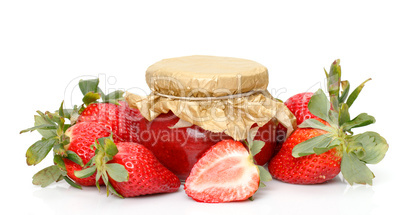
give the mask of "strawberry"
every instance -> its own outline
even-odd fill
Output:
[[[245,148],[241,142],[230,140],[223,140],[210,148],[197,162],[192,169],[190,175],[186,180],[184,187],[186,194],[195,200],[201,202],[218,203],[222,202],[241,201],[250,198],[257,190],[260,184],[260,174],[269,174],[262,177],[264,181],[270,179],[270,175],[263,167],[255,165],[253,159],[253,155],[257,154],[258,150],[251,153]],[[263,147],[264,142],[258,141],[260,143],[259,150]]]
[[[255,135],[254,140],[260,140],[265,142],[264,146],[259,153],[254,156],[254,159],[258,165],[263,165],[267,163],[272,157],[274,153],[274,151],[276,147],[276,134],[277,122],[273,120],[271,120],[263,126],[259,128],[256,134]],[[286,136],[286,131],[285,134]]]
[[[335,148],[331,149],[324,153],[319,155],[313,154],[298,158],[292,157],[292,151],[295,145],[312,138],[328,133],[324,130],[308,128],[297,128],[292,134],[284,143],[281,150],[279,152],[269,163],[269,170],[273,177],[282,181],[294,184],[313,184],[322,183],[331,179],[338,175],[340,171],[340,169],[342,154]]]
[[[314,93],[310,92],[306,92],[304,93],[300,93],[295,95],[291,97],[284,103],[288,108],[295,116],[297,120],[298,125],[305,121],[306,119],[310,119],[310,118],[314,119],[318,119],[318,117],[317,117],[310,112],[308,108],[308,104],[310,100]]]
[[[70,142],[64,146],[66,150],[69,150],[76,153],[81,159],[83,164],[87,164],[92,157],[94,156],[95,152],[90,146],[93,145],[95,140],[102,137],[107,137],[111,135],[111,131],[110,126],[104,123],[98,122],[81,122],[83,123],[78,123],[71,127],[67,129],[65,134],[70,138]],[[64,157],[65,168],[66,166],[67,175],[77,183],[84,186],[95,186],[96,180],[94,175],[84,179],[79,178],[75,177],[74,172],[82,169],[82,165],[78,165],[78,164]],[[103,185],[103,182],[99,183]]]
[[[127,102],[123,101],[119,101],[118,104],[110,103],[94,103],[90,104],[83,110],[78,118],[77,122],[102,122],[110,125],[113,133],[118,136],[123,140],[120,141],[131,142],[138,142],[139,123],[143,118],[138,109],[133,109],[128,106]]]
[[[100,138],[94,146],[96,147],[96,153],[89,163],[88,168],[81,171],[76,171],[74,176],[81,178],[92,177],[96,172],[96,179],[103,180],[107,186],[107,195],[110,192],[120,197],[132,197],[150,194],[176,192],[180,186],[180,179],[171,172],[160,163],[152,153],[145,147],[137,143],[129,142],[121,142],[114,144],[112,136],[105,138]]]
[[[284,104],[288,107],[288,108],[295,116],[297,121],[297,125],[301,124],[303,122],[307,119],[320,119],[311,113],[308,108],[308,104],[313,93],[311,92],[303,92],[305,93],[300,93],[293,96],[286,100]],[[279,124],[276,133],[276,140],[275,154],[279,151],[282,146],[283,142],[285,141],[287,129],[281,124]]]
[[[338,59],[331,66],[330,74],[326,73],[328,83],[327,85],[330,101],[321,89],[312,95],[308,104],[309,112],[320,119],[312,119],[314,118],[304,120],[285,142],[277,155],[273,158],[269,164],[269,169],[274,178],[290,183],[303,184],[311,184],[322,183],[333,178],[340,172],[348,183],[352,185],[355,183],[371,185],[374,175],[366,165],[380,162],[388,149],[388,145],[385,139],[375,132],[365,132],[354,136],[351,129],[368,125],[374,123],[375,118],[365,113],[360,114],[353,119],[350,118],[349,109],[361,91],[365,84],[369,79],[360,85],[348,96],[350,86],[348,81],[341,81],[341,70]],[[344,91],[340,92],[340,86]]]
[[[101,99],[104,103],[101,104],[111,103],[116,106],[120,106],[123,93],[122,91],[115,91],[106,95],[98,87],[99,79],[93,79],[91,80],[80,80],[79,87],[84,96],[82,100],[83,104],[80,107],[76,106],[72,109],[63,109],[64,102],[62,102],[60,108],[53,113],[46,111],[45,113],[37,111],[38,115],[34,116],[35,122],[34,127],[23,130],[19,133],[24,133],[30,131],[38,131],[42,136],[42,138],[29,147],[26,153],[27,165],[35,165],[41,162],[49,153],[53,148],[53,157],[54,165],[48,167],[35,174],[33,178],[33,184],[40,185],[44,187],[54,182],[57,182],[63,179],[75,188],[81,188],[79,184],[89,186],[95,183],[77,179],[71,172],[82,167],[93,154],[89,149],[88,146],[93,143],[95,139],[103,136],[107,136],[113,131],[114,127],[105,123],[92,123],[90,127],[86,124],[78,126],[77,121],[81,112],[83,112],[87,107]],[[116,141],[123,141],[119,136],[115,135]],[[124,105],[124,111],[130,111]],[[76,184],[72,179],[79,181]],[[120,132],[126,136],[127,137],[126,133]],[[76,136],[74,133],[80,133]],[[73,137],[69,137],[72,133]],[[69,129],[68,133],[65,132]],[[102,120],[97,121],[102,122]]]

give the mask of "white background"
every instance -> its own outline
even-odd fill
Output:
[[[288,214],[292,213],[327,214],[386,214],[399,213],[401,188],[398,182],[401,176],[400,158],[397,154],[402,151],[399,126],[401,121],[399,92],[402,54],[401,5],[398,1],[183,1],[30,1],[6,0],[0,2],[0,39],[1,103],[1,137],[2,152],[0,157],[2,193],[2,210],[15,214],[91,214],[116,213],[220,214],[224,213],[239,214]],[[64,181],[44,189],[31,185],[31,175],[52,163],[48,158],[35,167],[28,167],[25,162],[25,150],[40,137],[35,133],[19,135],[19,131],[33,125],[33,116],[36,110],[56,110],[64,98],[68,106],[74,103],[79,104],[81,98],[76,85],[80,78],[100,76],[102,89],[119,88],[145,94],[149,91],[145,81],[144,72],[149,65],[161,59],[194,54],[199,54],[238,57],[255,60],[268,68],[270,76],[269,89],[274,96],[284,100],[296,93],[315,90],[324,83],[324,67],[328,69],[333,60],[340,58],[344,79],[350,80],[353,88],[371,76],[373,80],[367,83],[360,97],[352,107],[352,117],[363,111],[375,116],[377,120],[375,124],[359,131],[375,130],[387,139],[390,147],[385,159],[378,165],[370,166],[376,176],[373,186],[349,186],[338,177],[327,184],[308,186],[287,184],[276,181],[269,182],[268,187],[257,192],[254,201],[223,204],[206,204],[198,203],[187,197],[182,188],[177,193],[141,197],[122,200],[112,196],[106,198],[104,190],[100,193],[94,188],[72,189]]]

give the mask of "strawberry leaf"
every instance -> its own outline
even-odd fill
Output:
[[[304,121],[299,125],[297,126],[300,128],[314,128],[324,130],[329,132],[333,132],[334,131],[331,127],[327,126],[321,122],[315,119],[308,119]]]
[[[114,91],[108,94],[109,95],[104,95],[102,98],[103,102],[108,103],[112,103],[118,105],[120,105],[121,104],[117,101],[120,101],[124,99],[123,94],[126,92],[119,90],[115,90],[117,91]]]
[[[339,129],[339,120],[338,122],[339,117],[339,113],[335,111],[330,109],[328,113],[329,119],[327,122],[334,128],[337,129]]]
[[[117,196],[121,198],[125,198],[121,195],[120,195],[110,183],[110,181],[107,185],[107,191],[112,193],[112,194]]]
[[[375,123],[375,119],[374,117],[369,115],[366,113],[361,113],[363,114],[359,114],[358,116],[351,120],[344,123],[343,124],[342,126],[345,131],[349,131],[353,128],[362,127],[371,124]]]
[[[41,187],[45,187],[51,184],[51,183],[60,181],[63,176],[60,170],[56,165],[52,165],[43,169],[34,175],[33,178],[32,183],[35,185],[40,185]]]
[[[129,176],[128,172],[123,165],[115,163],[110,163],[105,165],[105,168],[109,176],[114,180],[118,182],[123,182],[128,181]]]
[[[57,140],[53,138],[49,139],[43,139],[36,142],[28,148],[27,152],[26,153],[26,161],[28,165],[35,165],[41,162],[48,154],[53,147]]]
[[[65,119],[57,114],[58,113],[52,113],[48,111],[45,112],[45,113],[49,118],[50,120],[58,125],[60,126],[58,127],[62,127],[64,125],[65,121]]]
[[[314,115],[324,120],[325,121],[329,121],[329,117],[328,112],[330,108],[330,103],[328,100],[328,99],[324,93],[320,88],[319,90],[318,90],[314,93],[309,102],[308,107],[309,111]]]
[[[372,79],[370,78],[368,79],[361,84],[352,92],[348,98],[346,103],[348,106],[350,108],[360,93],[364,86],[366,82],[367,82]]]
[[[106,172],[101,173],[98,169],[98,174],[100,174],[102,179],[104,182],[104,183],[108,185],[109,183],[110,185],[108,176],[106,173]],[[106,191],[107,189],[107,197],[109,194],[109,190],[107,187]],[[99,184],[97,185],[98,187],[99,190]],[[98,178],[97,183],[99,180],[99,178],[97,177]]]
[[[343,90],[341,95],[339,99],[339,103],[343,103],[346,99],[349,93],[350,88],[350,84],[349,81],[345,80],[346,81],[341,81],[342,90]]]
[[[28,132],[31,132],[39,129],[44,130],[56,129],[56,126],[53,124],[42,124],[40,125],[39,125],[20,131],[20,134]]]
[[[83,95],[85,95],[90,92],[97,93],[98,91],[99,79],[94,79],[82,80],[82,78],[79,82],[79,87]]]
[[[259,187],[263,187],[267,186],[262,182],[267,182],[272,180],[272,176],[271,175],[263,166],[257,165],[259,173],[260,178],[260,182]]]
[[[88,105],[96,101],[101,98],[101,95],[98,93],[93,92],[89,92],[86,94],[85,95],[82,100],[85,105]]]
[[[82,167],[84,166],[83,162],[80,156],[78,156],[75,152],[68,150],[66,152],[67,156],[67,160],[68,159],[81,166]]]
[[[56,131],[57,126],[56,125],[55,123],[50,121],[50,119],[48,120],[46,119],[48,118],[43,115],[35,115],[34,118],[34,126],[46,125],[46,124],[50,127],[44,128],[36,128],[36,129],[42,136],[43,137],[47,139],[57,136]],[[49,126],[51,125],[55,126],[52,128]],[[42,112],[38,111],[36,112],[40,113]]]
[[[339,118],[338,116],[339,125],[343,125],[346,122],[350,121],[350,118],[349,109],[347,105],[348,104],[342,103],[339,111]]]
[[[78,189],[82,189],[82,187],[81,186],[77,184],[69,178],[67,176],[63,176],[64,180],[69,184],[71,185],[69,186],[71,186]]]
[[[343,156],[341,163],[341,171],[343,175],[343,176],[350,185],[353,185],[354,183],[361,184],[367,184],[372,185],[372,180],[375,176],[374,175],[366,165],[363,161],[360,161],[356,154],[352,152],[349,153],[344,151]]]
[[[339,101],[340,83],[341,73],[340,60],[338,59],[333,62],[330,68],[329,76],[327,78],[327,86],[330,97],[330,99],[332,106],[335,111],[338,111],[339,107]]]
[[[66,167],[64,162],[62,156],[58,155],[54,155],[53,160],[53,161],[59,168],[60,169],[63,171],[66,171]]]
[[[116,155],[118,152],[118,150],[114,142],[113,143],[112,135],[112,133],[110,136],[105,138],[104,140],[105,146],[104,145],[105,149],[105,153],[109,156],[112,157]]]
[[[293,148],[292,152],[292,156],[296,158],[316,153],[320,153],[319,154],[324,152],[336,146],[332,145],[330,146],[331,143],[334,139],[333,135],[332,135],[328,133],[322,135],[311,138],[305,141],[298,144]]]
[[[84,168],[94,165],[94,161],[95,157],[93,157],[83,166]]]
[[[63,110],[65,117],[65,118],[69,119],[71,124],[75,124],[75,123],[77,120],[79,116],[79,110],[77,106],[78,105],[74,105],[73,109],[63,109]]]
[[[96,171],[96,167],[95,165],[88,168],[84,169],[83,169],[79,171],[75,171],[74,174],[76,177],[81,178],[86,178],[93,175]]]
[[[389,147],[385,139],[377,133],[375,132],[364,132],[366,133],[359,134],[351,137],[349,141],[351,142],[348,147],[349,148],[353,149],[356,151],[364,151],[360,153],[360,155],[355,152],[358,156],[359,160],[369,164],[375,164],[381,161],[384,157]],[[351,146],[355,146],[356,147],[351,147]],[[359,147],[360,145],[361,149]]]
[[[254,156],[260,152],[263,147],[264,147],[265,143],[264,141],[255,140],[253,141],[252,142],[250,150],[251,155]]]
[[[60,117],[65,118],[64,109],[63,108],[64,104],[64,100],[63,100],[60,106],[58,111],[57,112],[57,113]]]
[[[67,157],[66,151],[63,144],[57,141],[56,141],[54,145],[53,146],[53,151],[55,155],[59,155],[63,157]]]

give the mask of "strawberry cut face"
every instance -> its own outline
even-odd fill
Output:
[[[209,185],[217,184],[228,183],[232,181],[236,181],[239,180],[245,171],[241,164],[242,160],[242,158],[238,156],[234,157],[229,157],[224,159],[219,162],[212,164],[211,167],[205,170],[201,173],[199,178],[195,181],[195,184],[211,184]]]
[[[257,166],[253,162],[246,148],[239,142],[231,140],[224,140],[211,147],[195,165],[186,181],[184,188],[187,194],[196,201],[216,203],[222,202],[239,201],[247,199],[255,193],[259,185],[259,174]]]

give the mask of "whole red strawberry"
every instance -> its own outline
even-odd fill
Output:
[[[270,162],[268,168],[273,177],[282,181],[294,184],[313,184],[322,183],[333,178],[339,174],[342,156],[342,153],[335,148],[331,149],[324,153],[319,155],[313,154],[297,158],[292,156],[292,149],[298,144],[307,140],[324,134],[328,132],[319,129],[305,128],[297,128],[292,134],[284,143],[280,151]]]
[[[306,92],[304,93],[300,93],[295,95],[291,97],[284,103],[288,108],[295,116],[297,120],[298,125],[305,121],[307,119],[313,118],[314,119],[318,119],[318,117],[317,117],[310,112],[308,108],[308,104],[310,100],[314,93],[310,92]]]
[[[135,124],[137,119],[136,110],[129,108],[127,104],[123,101],[123,91],[115,91],[105,95],[99,87],[99,79],[92,79],[90,80],[79,80],[79,87],[84,96],[82,100],[83,104],[79,106],[74,106],[73,109],[64,109],[64,101],[56,112],[52,112],[46,111],[45,113],[37,111],[38,115],[35,115],[35,126],[24,130],[20,133],[37,130],[42,136],[42,138],[29,147],[26,153],[27,161],[27,165],[35,165],[41,162],[49,153],[53,148],[53,159],[54,165],[48,167],[35,174],[33,178],[33,184],[40,185],[44,187],[54,182],[57,182],[63,179],[71,185],[80,189],[79,183],[87,186],[96,184],[91,180],[82,180],[75,177],[73,172],[81,168],[93,155],[93,151],[88,147],[99,137],[109,136],[111,132],[115,133],[114,137],[116,141],[124,141],[119,135],[123,136],[125,140],[132,140],[137,138]],[[101,98],[102,103],[98,103]],[[73,182],[77,179],[77,183]]]
[[[308,104],[313,94],[312,92],[306,92],[304,93],[300,93],[293,96],[286,100],[284,104],[288,107],[288,108],[295,116],[297,121],[297,125],[301,124],[303,122],[307,119],[318,119],[318,117],[317,117],[310,112],[308,108]],[[279,124],[276,133],[276,140],[275,154],[279,151],[282,146],[282,145],[286,138],[286,134],[287,130],[282,124]]]
[[[112,132],[122,139],[120,140],[115,139],[116,142],[122,141],[129,142],[139,142],[138,132],[139,134],[139,122],[144,119],[138,110],[129,107],[126,101],[119,101],[119,104],[109,103],[94,103],[90,104],[83,110],[78,118],[78,123],[83,122],[102,122],[108,125],[110,125]]]
[[[259,153],[254,156],[254,159],[257,165],[264,165],[271,159],[274,154],[275,149],[277,144],[276,141],[276,136],[277,122],[273,120],[271,120],[263,126],[259,128],[254,138],[254,140],[260,140],[265,142],[264,146]]]
[[[107,185],[107,192],[110,192],[121,197],[133,197],[143,195],[159,193],[167,193],[177,191],[180,186],[180,181],[177,176],[164,167],[148,149],[138,143],[126,142],[114,143],[112,137],[98,139],[98,143],[95,144],[96,150],[96,154],[90,162],[87,169],[75,172],[75,176],[82,178],[89,177],[96,173],[97,177],[104,180]]]
[[[96,151],[89,146],[94,144],[96,139],[110,136],[111,134],[110,126],[104,123],[98,122],[81,122],[83,123],[78,123],[71,127],[66,131],[66,135],[70,138],[70,143],[65,146],[65,149],[76,153],[81,159],[83,165],[87,164],[94,155]],[[67,158],[64,158],[65,168],[66,166],[67,175],[72,179],[78,184],[85,186],[95,186],[96,182],[95,175],[89,177],[84,179],[75,177],[74,172],[82,169],[82,165],[80,165]],[[104,184],[101,181],[100,184]]]
[[[123,165],[128,172],[129,176],[127,182],[118,182],[111,178],[110,177],[110,182],[118,193],[125,197],[130,197],[158,193],[168,193],[177,191],[181,184],[177,176],[176,176],[170,171],[162,165],[150,151],[142,145],[135,143],[124,142],[116,144],[119,151],[109,163],[117,163]]]
[[[269,169],[274,178],[290,183],[303,184],[313,184],[325,182],[333,178],[341,171],[343,176],[351,185],[355,183],[364,184],[372,184],[373,174],[366,165],[380,162],[388,149],[388,145],[385,139],[375,132],[365,132],[360,134],[354,135],[351,129],[368,125],[374,123],[375,118],[365,113],[360,114],[353,119],[350,118],[349,109],[359,94],[365,84],[369,79],[360,85],[348,96],[350,86],[348,81],[341,81],[341,68],[337,59],[331,66],[330,74],[326,73],[328,82],[327,87],[329,94],[330,101],[321,89],[311,96],[307,105],[310,112],[319,119],[305,119],[284,143],[278,154],[273,158],[269,164]],[[342,85],[342,93],[339,91]]]

